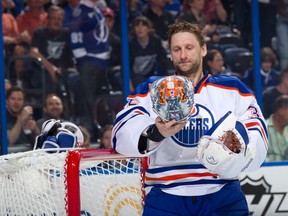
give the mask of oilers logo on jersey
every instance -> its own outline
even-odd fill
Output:
[[[195,104],[195,108],[194,109],[191,117],[185,126],[183,130],[180,131],[173,136],[172,137],[173,141],[181,146],[188,147],[196,147],[199,140],[212,126],[215,122],[214,116],[212,115],[211,111],[204,106],[199,104]]]

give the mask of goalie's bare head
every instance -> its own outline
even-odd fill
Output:
[[[150,84],[149,89],[150,87],[150,94],[152,102],[153,109],[162,120],[165,121],[175,120],[178,122],[183,122],[188,120],[191,116],[193,111],[194,105],[194,88],[191,80],[185,77],[181,76],[174,75],[172,76],[168,76],[160,79]]]

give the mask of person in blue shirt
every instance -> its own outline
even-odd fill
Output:
[[[153,26],[150,20],[145,16],[139,16],[134,19],[133,25],[133,35],[129,41],[130,53],[131,78],[133,86],[135,87],[142,82],[144,82],[149,76],[156,75],[167,75],[167,65],[166,67],[168,61],[166,49],[162,45],[161,39],[158,35],[154,34]]]
[[[268,47],[263,47],[261,50],[261,67],[262,87],[263,91],[267,89],[267,87],[274,86],[278,85],[279,77],[279,72],[275,69],[276,63],[276,56],[272,49]],[[245,73],[242,78],[242,81],[246,84],[253,90],[255,89],[254,86],[254,69],[250,67]]]
[[[109,41],[108,39],[109,35],[109,30],[101,10],[97,5],[97,0],[81,0],[73,12],[71,18],[69,25],[70,36],[70,40],[72,51],[76,60],[77,69],[80,74],[80,86],[82,98],[81,97],[82,109],[83,107],[80,118],[80,123],[86,127],[91,134],[95,134],[97,129],[93,122],[93,110],[95,99],[101,94],[102,80],[109,65],[110,54]]]

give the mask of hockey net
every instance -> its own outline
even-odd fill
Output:
[[[51,154],[39,150],[28,152],[11,154],[0,157],[0,215],[67,215],[71,216],[88,215],[106,216],[115,215],[141,215],[143,202],[142,171],[141,158],[125,157],[121,155],[113,153],[109,150],[83,149]]]

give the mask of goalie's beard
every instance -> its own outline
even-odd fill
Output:
[[[175,62],[173,63],[175,68],[176,68],[176,75],[179,75],[187,77],[191,77],[191,75],[195,75],[198,73],[196,72],[202,71],[202,61],[200,58],[200,61],[196,61],[191,63],[189,67],[185,70],[179,66],[179,62]]]

